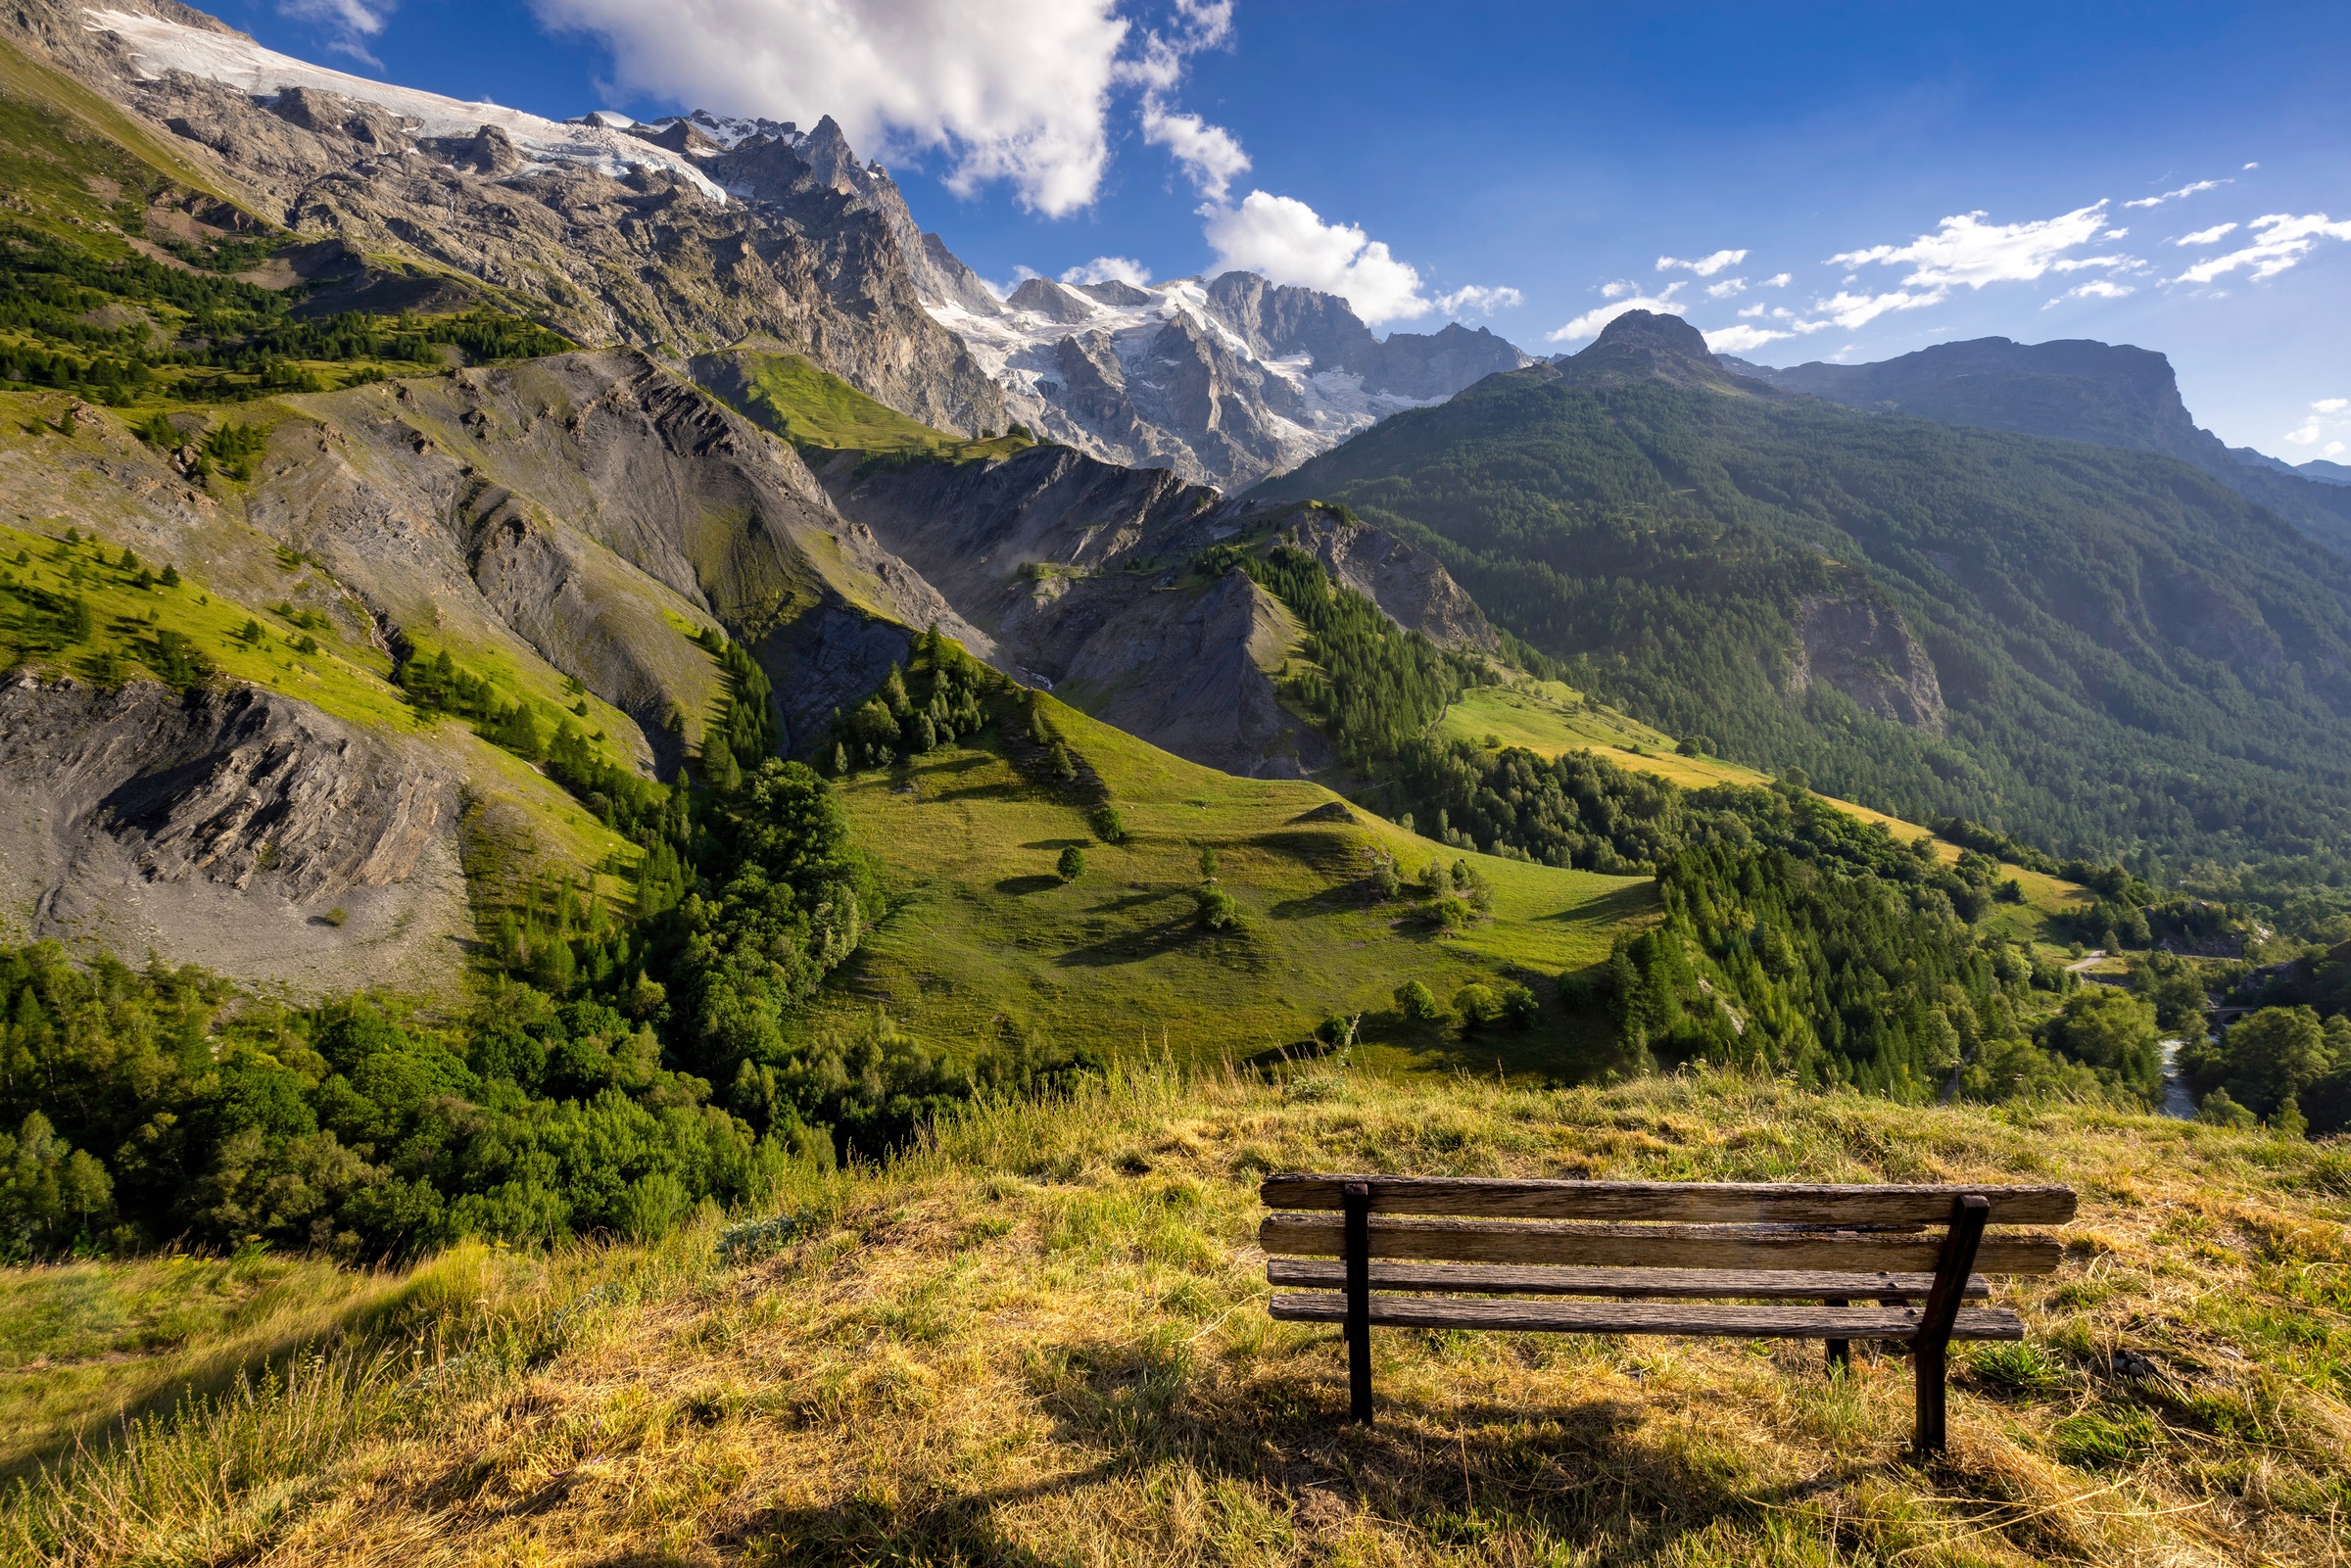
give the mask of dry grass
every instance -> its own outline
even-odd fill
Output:
[[[1326,1075],[1279,1088],[1237,1075],[1140,1069],[1076,1103],[979,1110],[884,1170],[800,1173],[785,1204],[799,1233],[767,1255],[721,1261],[716,1215],[660,1245],[528,1259],[471,1249],[433,1263],[376,1323],[249,1388],[156,1423],[10,1502],[9,1556],[24,1561],[1095,1563],[2339,1563],[2351,1488],[2351,1294],[2345,1152],[2106,1113],[1923,1112],[1716,1076],[1560,1092]],[[2063,1271],[2011,1293],[2033,1329],[2027,1348],[1976,1353],[1958,1375],[1948,1462],[1911,1462],[1907,1369],[1891,1359],[1831,1382],[1811,1346],[1379,1332],[1382,1423],[1367,1433],[1343,1425],[1343,1363],[1331,1331],[1267,1319],[1253,1183],[1268,1168],[1319,1166],[1458,1172],[1841,1179],[2059,1176],[2085,1193]]]

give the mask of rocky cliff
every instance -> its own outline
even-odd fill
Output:
[[[812,142],[788,126],[759,129],[731,147],[665,146],[596,118],[567,123],[392,86],[275,55],[199,12],[137,0],[91,12],[65,0],[28,0],[0,18],[0,39],[59,66],[127,110],[264,222],[282,224],[314,243],[255,275],[263,281],[313,283],[317,309],[453,307],[473,298],[501,301],[549,321],[582,344],[614,341],[681,356],[759,333],[807,354],[880,401],[945,429],[1002,428],[1002,398],[960,344],[922,309],[918,289],[947,286],[886,174],[855,164],[835,129]]]

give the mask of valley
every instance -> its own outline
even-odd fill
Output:
[[[1118,258],[991,285],[917,215],[850,114],[541,117],[295,59],[174,0],[24,0],[0,19],[0,1561],[1047,1562],[2328,1562],[2351,1471],[2351,1303],[2341,1290],[2351,1076],[2351,494],[2326,462],[2256,461],[2196,424],[2162,355],[2093,342],[1955,342],[1879,362],[1767,366],[1709,350],[1672,281],[1541,356],[1459,318],[1493,287],[1374,309],[1389,252],[1359,230],[1318,287],[1234,263],[1166,278]],[[1266,1316],[1256,1182],[1294,1169],[1825,1183],[2062,1180],[2082,1193],[2057,1272],[2015,1293],[2028,1337],[1958,1356],[1951,1454],[1904,1456],[1896,1363],[1743,1342],[1382,1332],[1383,1424],[1340,1431],[1329,1335]],[[1259,214],[1192,165],[1210,232]],[[1138,29],[1161,75],[1210,44]]]

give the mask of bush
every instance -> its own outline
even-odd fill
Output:
[[[1239,926],[1240,907],[1230,894],[1219,886],[1200,887],[1197,894],[1197,918],[1202,927],[1213,931],[1227,930]]]
[[[1315,1029],[1315,1039],[1324,1047],[1334,1050],[1343,1050],[1355,1045],[1360,1016],[1333,1013],[1326,1016]]]
[[[1515,1028],[1530,1029],[1540,1017],[1540,1005],[1532,989],[1520,984],[1507,984],[1500,988],[1500,1005],[1502,1017]]]
[[[1115,845],[1126,843],[1130,835],[1115,806],[1106,803],[1095,808],[1089,815],[1089,826],[1094,835],[1104,843]]]
[[[2241,1129],[2251,1128],[2257,1120],[2252,1112],[2231,1098],[2226,1088],[2216,1088],[2204,1098],[2199,1110],[2198,1119],[2212,1125]]]
[[[1074,844],[1064,848],[1059,855],[1056,870],[1063,882],[1072,882],[1082,877],[1085,871],[1085,859],[1082,849]]]
[[[1499,1021],[1504,1016],[1501,996],[1491,987],[1474,982],[1462,987],[1456,994],[1453,1006],[1465,1031],[1474,1031]]]
[[[1440,1017],[1440,1010],[1433,994],[1423,982],[1415,979],[1398,986],[1393,994],[1397,1010],[1402,1017],[1411,1022],[1433,1022]]]

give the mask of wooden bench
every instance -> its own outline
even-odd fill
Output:
[[[1986,1275],[2051,1273],[2062,1255],[2056,1238],[1986,1227],[2065,1223],[2076,1214],[2076,1194],[2064,1186],[1772,1184],[1518,1180],[1300,1173],[1267,1177],[1260,1193],[1271,1213],[1260,1228],[1271,1285],[1325,1289],[1271,1297],[1273,1319],[1344,1324],[1355,1421],[1372,1421],[1371,1326],[1825,1340],[1832,1370],[1847,1365],[1854,1339],[1904,1345],[1914,1356],[1918,1449],[1937,1452],[1944,1447],[1946,1349],[1951,1340],[2021,1340],[2024,1328],[2012,1310],[1970,1305],[1990,1296]]]

